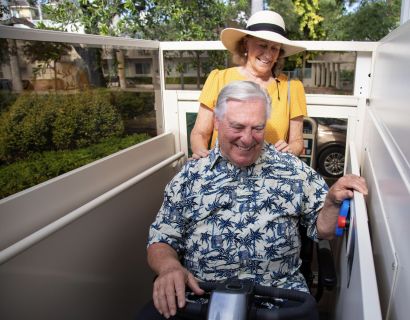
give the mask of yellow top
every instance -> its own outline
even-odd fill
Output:
[[[280,74],[278,78],[278,82],[273,81],[271,85],[266,89],[272,100],[272,104],[271,115],[266,124],[265,136],[265,140],[271,143],[275,143],[279,140],[287,140],[289,127],[289,120],[302,115],[307,116],[306,99],[303,84],[298,80],[292,80],[290,83],[290,97],[291,107],[287,104],[288,88],[288,80],[286,75]],[[212,110],[214,110],[219,93],[224,86],[230,82],[240,80],[247,80],[239,71],[238,67],[234,67],[222,70],[215,69],[209,75],[205,83],[199,98],[199,102],[203,104]],[[214,130],[211,146],[214,146],[218,131]]]

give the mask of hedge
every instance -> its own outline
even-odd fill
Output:
[[[108,91],[92,90],[74,94],[39,94],[33,93],[20,95],[8,111],[2,114],[0,120],[0,161],[9,163],[27,157],[34,152],[80,148],[97,143],[106,137],[119,136],[123,133],[124,127],[120,113],[116,107],[111,104],[111,98]]]
[[[15,102],[18,96],[18,94],[10,92],[9,90],[0,90],[0,114],[9,110],[10,106]]]
[[[0,167],[0,199],[45,181],[89,163],[150,138],[147,134],[137,134],[123,138],[113,137],[104,139],[101,143],[85,148],[69,151],[51,151],[31,154],[29,158],[25,160],[18,161],[12,164]]]

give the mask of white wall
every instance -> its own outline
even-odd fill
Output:
[[[363,144],[363,160],[362,173],[368,180],[370,191],[367,201],[376,271],[379,289],[382,312],[386,319],[407,319],[409,310],[408,299],[410,292],[410,257],[409,253],[410,233],[410,168],[409,164],[410,158],[410,92],[409,88],[410,80],[409,76],[410,66],[410,23],[409,21],[382,40],[376,51],[375,62],[372,74],[372,86],[369,103],[366,109]]]

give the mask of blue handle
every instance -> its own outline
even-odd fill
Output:
[[[339,216],[347,218],[350,208],[350,199],[345,199],[342,203],[339,212]],[[341,236],[343,235],[344,228],[339,227],[339,225],[337,222],[336,229],[336,236],[340,237]]]

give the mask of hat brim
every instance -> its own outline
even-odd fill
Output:
[[[239,29],[231,28],[227,28],[222,31],[220,37],[221,40],[226,49],[235,54],[237,50],[237,44],[241,39],[247,35],[266,40],[275,42],[281,44],[281,48],[283,51],[282,57],[287,57],[306,50],[306,48],[299,46],[293,44],[291,40],[288,39],[277,33],[269,31],[251,31]]]

